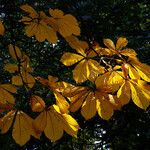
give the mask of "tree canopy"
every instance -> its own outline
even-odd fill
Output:
[[[2,149],[21,149],[41,149],[110,149],[149,149],[150,133],[150,114],[149,110],[150,94],[149,90],[150,75],[149,42],[150,37],[149,26],[150,17],[149,4],[148,0],[141,1],[139,0],[117,0],[95,1],[89,0],[85,1],[81,0],[50,0],[31,1],[25,0],[0,0],[0,118],[0,129],[2,134],[0,136],[0,144]]]

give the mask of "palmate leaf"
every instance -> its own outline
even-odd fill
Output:
[[[21,20],[23,23],[27,25],[25,28],[26,35],[29,37],[35,36],[37,40],[37,41],[41,42],[45,42],[43,41],[48,40],[48,42],[52,43],[56,43],[58,39],[57,38],[56,31],[51,27],[47,25],[47,21],[46,20],[48,19],[48,15],[47,17],[46,14],[42,11],[38,13],[30,6],[28,5],[22,5],[21,8],[23,10],[28,13],[29,13],[29,17],[23,17]],[[36,20],[39,19],[39,21]]]
[[[79,109],[82,105],[83,103],[86,99],[89,93],[88,94],[85,90],[84,92],[82,92],[78,94],[77,94],[74,96],[70,98],[71,103],[70,106],[69,110],[72,112],[76,112],[78,109],[79,111]]]
[[[103,41],[106,47],[107,46],[109,49],[119,51],[123,48],[128,44],[128,40],[126,38],[120,37],[119,37],[116,43],[116,47],[114,43],[111,39],[104,39]]]
[[[97,111],[98,113],[102,119],[106,120],[110,119],[113,114],[114,110],[119,109],[120,109],[121,105],[117,98],[113,97],[113,95],[110,95],[111,91],[113,91],[114,90],[107,85],[107,79],[105,83],[105,78],[102,78],[105,76],[101,75],[103,76],[98,77],[98,81],[97,78],[95,84],[96,88],[97,89],[87,89],[80,91],[82,92],[77,93],[76,89],[75,91],[76,95],[75,93],[72,97],[70,93],[70,102],[71,100],[70,107],[70,111],[74,112],[77,111],[81,106],[81,113],[83,117],[87,120],[93,118],[96,114]],[[79,90],[81,88],[80,86]]]
[[[61,114],[59,107],[56,105],[52,105],[54,106],[50,106],[48,111],[45,111],[40,114],[35,120],[33,124],[34,124],[34,126],[35,130],[39,132],[40,134],[43,130],[47,138],[54,142],[55,141],[59,140],[63,135],[64,130],[65,131],[70,135],[76,137],[79,126],[75,119],[70,116],[71,115],[64,113],[65,114]],[[41,122],[44,122],[43,126],[42,124],[41,126]]]
[[[5,133],[9,130],[12,125],[13,125],[12,130],[12,136],[16,143],[20,145],[21,146],[23,146],[26,142],[30,140],[30,136],[32,135],[32,136],[36,137],[36,133],[35,135],[32,125],[33,121],[32,118],[31,118],[26,114],[24,112],[20,111],[13,110],[13,111],[8,112],[4,117],[0,119],[0,125],[1,133]],[[14,120],[14,124],[13,122]]]
[[[26,84],[24,85],[30,88],[32,88],[34,86],[35,82],[35,81],[34,77],[30,74],[26,72],[24,72],[20,75],[16,75],[12,77],[12,84],[18,86],[23,86],[21,85]]]
[[[81,83],[89,79],[89,80],[94,81],[95,79],[98,75],[103,73],[104,72],[104,68],[100,66],[98,62],[94,60],[90,59],[86,60],[85,59],[83,60],[77,64],[73,71],[73,77],[76,82],[77,83]]]
[[[59,33],[64,37],[65,37],[69,36],[73,34],[76,35],[80,35],[80,29],[77,21],[75,17],[69,14],[64,15],[64,13],[60,10],[56,9],[52,10],[54,9],[49,9],[49,14],[52,16],[53,20],[53,24],[52,25],[56,24],[54,25],[57,26],[58,30]],[[51,26],[51,21],[49,23]]]

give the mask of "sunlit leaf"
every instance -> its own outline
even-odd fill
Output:
[[[82,106],[81,113],[83,117],[87,120],[90,119],[96,115],[96,110],[97,112],[96,107],[96,100],[93,92],[92,92],[90,93],[89,93],[87,97],[86,98],[86,99],[83,104]]]
[[[106,46],[110,49],[111,49],[115,50],[115,46],[112,40],[110,39],[104,39],[103,41],[105,45]]]
[[[117,97],[121,103],[123,105],[127,104],[129,102],[131,98],[130,86],[128,82],[129,81],[125,81],[120,88],[117,93]]]
[[[105,120],[108,120],[112,117],[113,113],[113,108],[109,102],[106,101],[108,100],[100,99],[102,100],[97,100],[96,103],[98,113],[101,118]]]
[[[71,53],[65,53],[61,58],[61,60],[60,60],[64,65],[69,66],[70,66],[76,63],[84,58],[83,56],[77,54]]]
[[[120,50],[128,44],[128,40],[126,38],[120,37],[119,37],[116,44],[116,49],[119,50]]]
[[[56,92],[54,92],[54,94],[56,101],[56,105],[58,105],[61,112],[64,113],[68,113],[69,105],[69,104],[66,100],[60,93]]]
[[[90,74],[89,66],[88,65],[88,61],[87,60],[83,60],[79,63],[78,63],[73,71],[73,77],[76,82],[79,83],[83,82],[87,80]]]
[[[143,109],[145,109],[149,106],[150,102],[149,100],[150,98],[150,94],[149,96],[150,93],[147,93],[141,89],[141,88],[136,85],[135,85],[130,82],[131,93],[133,102],[139,107]]]

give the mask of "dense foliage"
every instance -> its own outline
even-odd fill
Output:
[[[149,80],[150,75],[149,66],[143,63],[149,64],[149,33],[148,29],[149,21],[149,6],[147,1],[124,1],[120,0],[116,1],[72,1],[53,1],[49,2],[45,0],[37,1],[13,1],[9,2],[6,0],[0,3],[1,18],[0,31],[1,35],[0,40],[0,58],[1,72],[0,76],[1,108],[1,132],[6,134],[1,136],[1,141],[2,149],[19,149],[19,146],[14,143],[13,138],[18,144],[23,145],[30,139],[30,140],[22,149],[32,149],[34,148],[41,149],[104,149],[110,147],[114,149],[145,149],[149,149],[150,130],[149,129],[150,122],[149,113]],[[80,126],[77,138],[71,138],[66,133],[60,140],[63,130],[75,137]],[[24,128],[27,135],[23,137],[18,135],[24,134]],[[82,104],[81,115],[78,109]],[[50,130],[53,123],[56,129]],[[38,132],[34,132],[31,123]],[[47,116],[51,116],[52,121],[49,120]],[[52,143],[46,137],[56,142]],[[115,45],[109,38],[114,39]],[[31,8],[27,3],[36,9]],[[107,102],[100,99],[107,99]],[[4,115],[9,111],[8,116]],[[97,111],[100,117],[96,116]],[[52,116],[57,116],[58,120]],[[38,122],[43,122],[43,126]],[[58,9],[64,10],[64,13]],[[33,117],[34,123],[31,122]],[[73,14],[77,20],[72,16]],[[146,109],[144,111],[140,108]],[[44,124],[46,121],[48,125]],[[139,57],[140,61],[136,58]],[[138,106],[136,107],[133,102]],[[9,128],[11,129],[6,133]],[[39,11],[44,11],[45,13]]]

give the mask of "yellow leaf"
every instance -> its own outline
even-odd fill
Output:
[[[50,26],[45,26],[45,36],[48,41],[48,42],[56,44],[54,43],[56,43],[58,39],[56,33],[53,28],[49,27]]]
[[[26,72],[23,72],[22,75],[23,80],[26,85],[30,88],[32,88],[34,86],[35,82],[35,81],[34,77],[30,74]]]
[[[4,35],[5,29],[1,21],[0,22],[0,35]]]
[[[98,113],[101,118],[105,120],[109,120],[111,118],[113,114],[113,108],[110,103],[110,102],[104,99],[97,99],[96,104]]]
[[[104,55],[111,55],[112,52],[107,48],[104,48],[100,47],[98,43],[94,41],[93,45],[92,43],[92,48],[89,52],[88,57],[92,57]]]
[[[70,115],[66,114],[61,114],[58,106],[56,105],[52,105],[54,106],[51,106],[47,112],[47,124],[45,129],[44,130],[45,135],[52,141],[55,141],[61,138],[63,134],[63,130],[64,130],[69,134],[76,137],[77,133],[77,132],[79,128],[78,124],[75,119],[73,119]]]
[[[21,59],[22,58],[22,54],[20,50],[17,46],[13,46],[11,43],[8,47],[9,48],[9,52],[12,58],[16,60]]]
[[[63,114],[63,118],[62,116],[63,120],[62,118],[63,123],[62,121],[63,125],[63,128],[68,134],[72,136],[77,137],[77,133],[79,128],[79,126],[76,120],[71,116],[67,114]]]
[[[35,34],[35,36],[37,40],[37,41],[42,42],[46,39],[45,32],[45,28],[42,24],[38,24],[37,27]]]
[[[55,91],[54,93],[56,101],[56,104],[59,108],[62,113],[68,113],[69,105],[69,104],[63,96],[59,93]]]
[[[89,77],[87,78],[91,81],[94,82],[97,76],[100,74],[104,73],[104,67],[100,66],[100,65],[97,61],[90,59],[89,58],[88,62],[90,73]]]
[[[32,19],[31,17],[23,16],[21,20],[20,21],[27,25],[31,23]]]
[[[72,97],[81,93],[84,93],[88,91],[88,88],[79,86],[69,85],[66,87],[65,88],[63,92],[63,95],[66,97]]]
[[[32,97],[30,99],[31,107],[33,112],[39,112],[43,111],[45,107],[45,103],[42,98],[36,95],[32,95]]]
[[[111,85],[116,84],[121,84],[123,80],[123,75],[122,71],[115,71],[111,72],[111,73],[107,82],[109,84],[113,84]]]
[[[112,40],[110,39],[104,39],[103,41],[105,45],[106,46],[110,49],[111,49],[115,50],[115,46]]]
[[[135,62],[132,63],[135,68],[142,79],[148,82],[150,82],[150,66],[149,66],[145,64],[143,64],[139,62],[137,62],[133,63]]]
[[[126,104],[130,101],[131,97],[130,86],[128,82],[129,81],[125,81],[120,88],[117,93],[117,97],[121,103],[122,105],[122,106]]]
[[[58,115],[60,115],[56,112],[55,111],[53,106],[52,105],[49,111],[47,111],[47,118],[46,122],[47,122],[46,126],[44,130],[44,132],[47,138],[48,138],[52,141],[54,142],[60,139],[63,135],[63,131],[62,122],[59,120]]]
[[[30,139],[30,136],[33,135],[33,131],[32,124],[33,120],[28,115],[21,111],[18,111],[17,113],[13,127],[12,135],[14,140],[15,140],[15,142],[21,146],[22,146],[27,143]]]
[[[116,44],[116,50],[120,50],[128,44],[128,40],[126,38],[120,37],[119,37]]]
[[[61,19],[60,22],[57,23],[60,24],[60,30],[59,28],[60,35],[61,33],[64,37],[71,36],[69,35],[73,34],[77,36],[80,35],[80,29],[77,21],[75,17],[69,14],[68,14],[64,16],[62,21]]]
[[[132,49],[127,48],[120,51],[121,54],[132,58],[136,58],[137,53]]]
[[[49,13],[52,17],[57,18],[62,18],[64,14],[63,11],[59,10],[60,9],[56,9],[52,10],[54,9],[49,9]]]
[[[16,87],[10,84],[1,84],[0,87],[12,93],[16,93],[17,91]]]
[[[139,86],[143,89],[149,91],[150,91],[150,85],[145,81],[141,80],[137,80],[137,82],[138,86]]]
[[[88,94],[86,91],[84,92],[80,92],[82,93],[77,94],[74,96],[70,98],[71,103],[70,106],[69,110],[72,112],[74,112],[78,110],[82,105],[86,98]]]
[[[96,79],[95,83],[98,90],[99,89],[102,91],[112,92],[116,92],[119,88],[120,85],[122,84],[123,80],[122,76],[119,74],[122,74],[122,72],[118,71],[114,71],[112,72],[108,72],[102,75],[97,78]]]
[[[90,72],[88,62],[87,60],[82,60],[82,61],[78,63],[73,71],[73,77],[76,82],[77,83],[81,83],[87,80],[90,74]]]
[[[13,76],[11,80],[12,80],[12,84],[15,85],[19,86],[23,85],[22,78],[20,76],[16,75],[17,76]]]
[[[116,110],[120,110],[122,105],[120,101],[117,97],[118,96],[114,95],[109,94],[108,97],[109,97],[109,101],[112,106],[113,109]]]
[[[18,71],[18,66],[14,64],[6,64],[4,67],[5,70],[11,73],[19,72]]]
[[[80,35],[80,29],[77,21],[76,18],[69,14],[65,15],[63,13],[61,10],[55,9],[56,10],[49,9],[49,11],[50,15],[54,18],[56,26],[58,26],[58,32],[64,37],[65,37],[69,36],[73,34],[76,35]],[[53,22],[54,24],[54,21]]]
[[[25,32],[28,37],[31,37],[35,35],[38,29],[38,27],[37,23],[33,22],[30,23],[30,24],[25,27]]]
[[[15,103],[15,99],[12,94],[11,94],[5,89],[1,86],[0,87],[0,103],[5,104],[8,102],[9,103],[14,104]],[[9,89],[8,88],[8,90],[9,90]]]
[[[97,88],[98,90],[98,88],[102,88],[106,85],[110,74],[106,73],[102,75],[101,75],[96,78],[95,84]]]
[[[150,94],[150,93],[147,93],[146,92],[142,90],[143,89],[139,87],[130,82],[131,93],[133,102],[139,107],[143,109],[145,109],[149,106],[150,102],[149,100],[150,98],[149,94]]]
[[[140,79],[140,75],[139,74],[136,70],[137,69],[135,69],[130,65],[128,64],[129,71],[129,75],[131,79]]]
[[[89,48],[88,44],[86,44],[88,43],[84,41],[80,41],[76,36],[72,35],[71,35],[67,37],[65,37],[65,38],[68,43],[69,43],[70,47],[74,49],[80,54],[84,56],[86,56],[85,51],[85,50]]]
[[[47,122],[47,116],[46,111],[44,111],[40,113],[33,121],[33,127],[35,131],[36,134],[40,137],[40,136],[44,130],[46,126]]]
[[[30,17],[34,18],[38,17],[38,14],[37,13],[30,5],[26,4],[25,5],[21,5],[23,6],[19,7],[27,13],[29,13]]]
[[[62,54],[64,55],[62,56],[60,61],[65,65],[68,66],[70,66],[80,61],[85,57],[82,56],[77,54],[71,53],[67,52],[69,53]]]
[[[88,120],[95,116],[96,114],[96,110],[97,112],[96,107],[96,99],[93,92],[89,93],[87,97],[86,98],[86,99],[83,104],[81,109],[81,113],[83,117],[87,120]]]
[[[10,128],[12,125],[15,114],[15,111],[9,111],[4,117],[0,119],[0,129],[2,134],[3,132],[3,134],[7,132]]]

